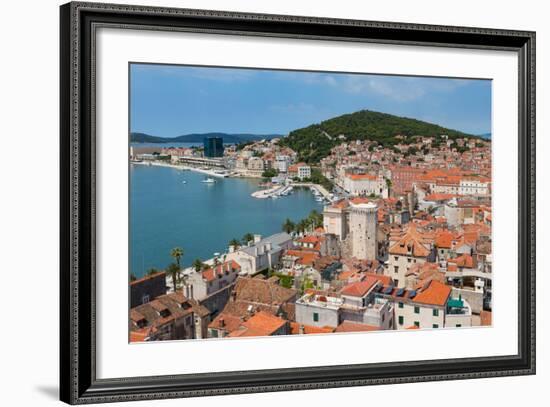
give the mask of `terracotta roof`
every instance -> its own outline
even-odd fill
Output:
[[[368,273],[362,273],[362,275],[368,278],[371,277],[376,279],[382,283],[384,285],[391,285],[393,282],[392,278],[389,276],[387,276],[382,274]]]
[[[138,322],[145,320],[145,317],[140,313],[134,309],[131,309],[130,312],[130,318],[132,321],[137,323]]]
[[[457,196],[458,195],[452,194],[438,193],[434,193],[432,194],[426,195],[424,199],[426,201],[442,201],[449,200]]]
[[[130,282],[130,284],[131,286],[142,283],[145,281],[157,278],[164,278],[166,277],[166,273],[164,272],[156,272],[156,273],[148,275],[136,280]]]
[[[317,236],[312,235],[308,235],[298,239],[299,244],[300,243],[312,243],[316,244],[316,243],[320,242],[320,238]]]
[[[415,257],[426,257],[431,253],[422,243],[422,238],[417,230],[415,225],[411,223],[407,231],[403,237],[389,248],[389,253],[393,255],[411,255]]]
[[[352,283],[347,285],[341,290],[341,294],[344,295],[358,297],[362,297],[370,291],[379,281],[376,277],[367,277],[365,280],[357,282]]]
[[[457,267],[466,268],[474,268],[474,260],[471,255],[466,254],[462,254],[462,255],[452,259],[448,259],[448,263],[451,263],[456,264]]]
[[[242,323],[238,329],[230,333],[229,337],[258,336],[268,336],[273,334],[285,325],[288,322],[283,319],[268,313],[260,311],[246,321]]]
[[[237,278],[235,286],[233,290],[235,296],[235,300],[240,300],[269,305],[279,305],[288,302],[293,302],[296,296],[297,291],[293,289],[289,289],[276,284],[271,283],[266,280],[262,280],[244,277]]]
[[[319,258],[319,254],[315,252],[311,251],[301,250],[287,250],[286,255],[294,256],[299,258],[297,262],[298,264],[311,266],[312,264],[313,266],[314,261]]]
[[[447,285],[435,280],[431,280],[427,288],[424,289],[413,298],[413,301],[419,303],[442,306],[446,304],[451,292],[451,287],[447,286]]]
[[[438,248],[450,249],[452,248],[453,234],[447,230],[443,230],[436,235],[435,244],[436,244]]]
[[[208,328],[221,329],[226,331],[231,332],[239,328],[242,322],[241,318],[237,316],[224,311],[219,314],[208,326]]]
[[[379,327],[365,324],[353,322],[352,321],[344,320],[335,330],[334,332],[357,332],[376,331],[381,329]]]
[[[133,331],[130,332],[130,342],[134,343],[137,342],[144,342],[149,335],[149,328],[144,328],[139,330]]]
[[[362,197],[355,197],[350,200],[350,201],[352,204],[357,205],[369,203],[375,202],[374,201],[368,198]]]
[[[337,209],[343,209],[348,207],[349,206],[349,202],[347,199],[344,199],[337,201],[332,204],[331,207]]]
[[[226,262],[202,271],[202,276],[206,281],[210,281],[214,280],[218,276],[222,276],[226,272],[230,272],[235,269],[238,273],[241,269],[241,267],[236,261],[232,260],[227,262]]]

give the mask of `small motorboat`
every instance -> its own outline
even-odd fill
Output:
[[[213,178],[209,177],[208,177],[200,182],[210,184],[212,184],[216,182]]]

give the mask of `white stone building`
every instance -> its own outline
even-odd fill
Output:
[[[383,198],[388,198],[388,187],[384,178],[383,177],[369,174],[347,174],[342,177],[342,188],[350,194],[356,196],[368,196],[372,195],[379,196]]]
[[[241,266],[242,274],[252,275],[272,267],[279,264],[284,251],[292,248],[293,244],[292,237],[286,233],[282,232],[262,239],[260,235],[255,235],[254,240],[249,246],[242,247],[235,251],[228,253],[226,259],[235,261]]]
[[[351,256],[362,260],[366,259],[374,261],[377,257],[377,242],[378,210],[377,205],[373,202],[364,202],[362,200],[357,199],[350,201],[349,230],[349,235],[351,250]]]
[[[490,180],[485,178],[477,177],[465,177],[460,180],[459,187],[459,194],[462,195],[485,196],[490,196],[491,192],[490,188],[491,184]]]

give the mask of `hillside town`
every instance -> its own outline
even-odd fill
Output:
[[[263,192],[250,198],[284,197],[293,188],[310,188],[323,204],[305,219],[283,219],[280,232],[270,236],[247,233],[242,239],[229,241],[226,249],[212,258],[195,261],[191,267],[180,267],[180,252],[175,248],[172,255],[177,261],[165,270],[156,270],[140,278],[130,278],[129,328],[130,342],[260,336],[455,328],[491,325],[492,305],[491,172],[491,141],[476,137],[422,136],[396,135],[396,143],[386,144],[371,140],[347,140],[345,135],[338,135],[339,143],[317,162],[305,162],[299,151],[294,151],[278,138],[225,146],[222,139],[205,139],[203,147],[131,147],[130,157],[133,162],[178,166],[203,172],[211,177],[255,177],[264,179]]]

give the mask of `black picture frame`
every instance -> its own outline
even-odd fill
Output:
[[[60,198],[60,399],[71,404],[107,402],[335,387],[535,374],[535,32],[520,31],[289,16],[73,2],[60,6],[60,145],[61,153],[60,176],[61,189]],[[518,293],[519,301],[518,354],[505,356],[340,366],[313,367],[172,376],[96,379],[95,316],[95,102],[94,41],[95,29],[101,26],[114,26],[137,30],[180,30],[227,34],[349,41],[513,51],[519,55],[519,166],[518,170],[519,188],[519,280]]]

